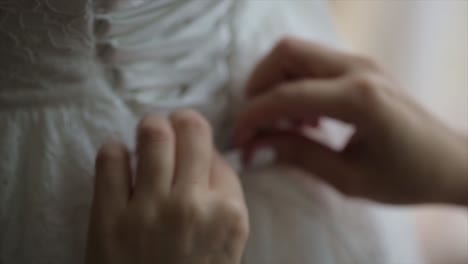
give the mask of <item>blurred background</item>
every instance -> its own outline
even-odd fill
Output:
[[[468,134],[468,0],[336,0],[330,2],[336,26],[343,41],[354,51],[374,57],[400,80],[407,92],[432,112],[441,118],[449,125]],[[418,230],[419,237],[422,243],[422,250],[430,264],[468,264],[468,211],[458,208],[434,207],[425,207],[411,210]]]

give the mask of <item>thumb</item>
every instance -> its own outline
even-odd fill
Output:
[[[339,153],[324,145],[297,132],[288,132],[276,132],[266,135],[259,139],[254,140],[251,144],[250,149],[257,149],[263,147],[268,147],[273,149],[276,155],[277,161],[303,170],[313,174],[331,185],[340,191],[346,194],[348,193],[349,180],[352,174],[351,166],[343,158]]]

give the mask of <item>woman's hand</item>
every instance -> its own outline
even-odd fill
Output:
[[[105,145],[98,154],[96,165],[96,175],[95,190],[88,242],[86,263],[113,264],[128,264],[132,263],[151,264],[203,264],[207,263],[232,264],[239,264],[249,231],[248,217],[241,187],[237,175],[214,150],[209,124],[197,113],[190,111],[182,111],[173,115],[169,121],[154,115],[144,118],[139,126],[138,133],[137,162],[134,188],[132,185],[129,153],[122,144],[116,142]]]
[[[235,134],[235,140],[239,146],[249,149],[264,146],[273,147],[282,160],[315,174],[345,194],[391,203],[408,203],[435,202],[468,204],[468,141],[466,136],[460,135],[448,128],[406,96],[398,91],[398,84],[376,65],[372,60],[336,51],[311,43],[295,39],[285,39],[279,43],[267,57],[258,65],[251,78],[248,89],[249,102],[239,117]],[[335,151],[310,139],[299,129],[287,132],[275,128],[280,121],[289,121],[294,124],[311,124],[321,115],[341,120],[355,126],[356,131],[344,151]],[[266,128],[270,133],[255,134]]]

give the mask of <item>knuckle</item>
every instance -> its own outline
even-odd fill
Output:
[[[237,200],[229,199],[231,200],[226,200],[220,203],[218,207],[218,213],[221,214],[224,219],[226,219],[225,223],[227,224],[231,234],[237,237],[246,238],[250,232],[249,228],[249,224],[247,211],[244,204]]]
[[[350,90],[352,101],[355,105],[361,108],[369,109],[369,107],[373,107],[377,105],[381,101],[382,93],[381,89],[378,82],[377,78],[371,74],[357,74],[352,77],[351,80]]]
[[[292,92],[290,88],[291,87],[289,87],[285,85],[281,85],[275,90],[271,93],[273,101],[274,100],[282,100],[287,97],[290,97]]]
[[[195,131],[199,131],[202,133],[210,131],[210,127],[208,123],[204,117],[200,114],[193,110],[179,110],[172,115],[171,118],[175,128],[178,130],[188,130],[193,132]]]
[[[159,142],[166,142],[172,140],[172,133],[170,128],[167,123],[167,121],[163,118],[155,115],[151,115],[144,118],[143,119],[140,124],[138,133],[140,138],[146,141]]]
[[[352,81],[352,85],[354,90],[358,92],[361,92],[367,94],[367,93],[371,93],[376,89],[375,84],[373,79],[371,75],[369,74],[357,74],[353,76]]]
[[[294,47],[296,41],[294,38],[287,36],[283,37],[275,44],[274,51],[275,53],[284,54],[289,54],[289,52],[293,49],[293,45]]]
[[[376,60],[366,56],[356,55],[351,55],[351,58],[355,65],[357,65],[361,67],[362,68],[373,70],[379,69],[380,67]]]
[[[188,196],[182,196],[175,199],[169,205],[169,210],[172,217],[176,223],[180,223],[182,225],[192,225],[197,222],[202,218],[203,214],[203,207],[196,197],[186,195]]]
[[[284,98],[302,97],[302,96],[306,95],[308,88],[305,82],[296,82],[298,83],[294,83],[294,86],[290,85],[282,85],[275,91],[274,95],[276,99],[280,100],[284,100]]]

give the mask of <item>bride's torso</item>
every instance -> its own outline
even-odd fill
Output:
[[[35,261],[39,263],[81,263],[92,178],[92,164],[96,149],[106,135],[116,131],[131,139],[135,123],[147,111],[167,112],[183,107],[196,108],[209,118],[219,138],[227,138],[230,118],[239,102],[240,88],[256,61],[284,34],[292,34],[336,45],[336,40],[322,1],[284,1],[204,0],[194,1],[146,0],[0,0],[0,234],[0,261]],[[358,240],[367,238],[366,233],[342,234],[336,239],[332,239],[334,226],[325,224],[334,210],[313,206],[312,201],[321,204],[320,198],[312,198],[302,186],[277,173],[275,177],[251,177],[244,182],[248,201],[252,210],[253,234],[246,255],[248,263],[286,263],[289,259],[305,263],[320,259],[327,263],[339,262],[352,255],[361,263],[372,261],[372,255],[364,250],[332,249],[341,238]],[[287,239],[293,248],[285,248],[283,239]],[[308,244],[313,244],[315,250],[308,250]],[[324,233],[323,225],[332,229]],[[310,198],[311,208],[305,208]],[[274,169],[266,174],[276,174]]]

